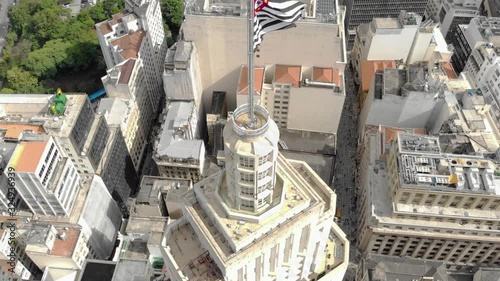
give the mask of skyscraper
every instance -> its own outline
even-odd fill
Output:
[[[373,18],[382,18],[386,17],[397,18],[402,10],[409,12],[413,12],[423,16],[427,4],[427,0],[350,0],[343,3],[346,7],[345,27],[347,34],[348,41],[347,44],[347,50],[351,50],[353,45],[356,34],[356,28],[361,24],[371,22]]]
[[[278,151],[279,129],[263,107],[256,105],[254,109],[255,121],[249,124],[249,105],[243,105],[236,109],[224,129],[225,153],[225,169],[200,181],[181,198],[182,217],[168,226],[162,245],[162,249],[168,269],[169,277],[173,280],[245,280],[315,280],[324,276],[328,280],[341,280],[347,267],[349,242],[342,231],[334,222],[336,195],[305,162],[286,160]]]

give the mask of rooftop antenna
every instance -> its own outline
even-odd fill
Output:
[[[249,126],[255,125],[254,108],[254,48],[253,40],[254,34],[254,29],[255,5],[254,0],[248,0],[248,10],[247,15],[248,27],[247,25],[248,31],[248,63],[247,67],[248,71],[248,93],[249,115]]]

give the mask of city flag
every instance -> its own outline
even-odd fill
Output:
[[[254,23],[254,51],[262,41],[264,33],[295,27],[294,22],[302,18],[306,7],[306,4],[293,0],[255,0]]]

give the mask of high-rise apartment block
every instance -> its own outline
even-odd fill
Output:
[[[140,59],[131,59],[119,64],[108,70],[108,74],[101,78],[109,98],[102,98],[97,111],[101,113],[105,116],[108,125],[118,125],[120,128],[136,170],[139,171],[145,154],[144,153],[147,146],[148,136],[152,128],[152,124],[155,117],[154,105],[149,93],[146,80],[144,76],[143,66]]]
[[[161,76],[163,69],[163,61],[167,50],[159,1],[155,0],[148,1],[144,0],[130,1],[125,1],[125,9],[123,12],[113,15],[113,19],[96,24],[96,30],[108,70],[129,59],[137,59],[142,66],[143,75],[146,82],[147,94],[152,104],[154,112],[157,112],[163,96],[162,78]]]
[[[500,18],[477,17],[472,19],[468,25],[459,25],[451,39],[450,43],[454,46],[454,54],[452,58],[453,67],[458,73],[462,72],[469,57],[473,49],[478,47],[483,44],[492,43],[495,45],[500,46]]]
[[[81,186],[81,180],[71,160],[63,154],[53,138],[47,136],[47,139],[43,141],[22,141],[18,144],[11,157],[4,169],[5,179],[9,172],[9,168],[13,168],[15,177],[15,188],[17,192],[31,211],[35,214],[59,216],[68,216],[73,206],[77,194]],[[5,209],[8,202],[2,201]]]
[[[101,176],[114,199],[120,202],[125,202],[128,198],[130,191],[135,188],[138,182],[135,170],[121,133],[114,127],[109,127],[101,114],[94,113],[87,95],[79,94],[48,96],[15,94],[9,95],[5,94],[0,96],[0,115],[1,121],[7,124],[25,124],[42,126],[41,133],[50,135],[54,140],[59,150],[61,157],[66,157],[71,161],[82,178],[96,174]],[[23,132],[23,135],[28,134],[31,132]]]
[[[487,103],[491,104],[490,113],[490,117],[497,127],[500,127],[500,81],[499,83],[500,75],[500,45],[496,46],[491,43],[484,44],[473,50],[464,68],[464,72],[467,72],[467,76],[470,77],[471,83],[480,89],[480,93],[484,96]]]
[[[401,11],[405,11],[415,13],[423,17],[428,0],[374,0],[376,1],[368,0],[350,0],[343,3],[346,7],[345,26],[348,41],[347,44],[347,50],[351,50],[353,46],[357,27],[362,24],[370,23],[373,18],[397,18]]]
[[[400,129],[390,134],[378,127],[374,127],[366,132],[360,167],[360,194],[361,218],[359,228],[359,247],[362,252],[368,253],[443,261],[449,270],[469,270],[476,266],[495,267],[500,266],[500,222],[494,212],[500,211],[500,186],[498,176],[499,165],[478,155],[459,155],[442,153],[438,138],[421,134],[407,133]]]
[[[459,25],[464,24],[469,24],[471,19],[480,15],[481,6],[483,1],[481,0],[429,0],[425,12],[426,18],[440,23],[440,27],[442,34],[446,37],[447,42],[451,42]]]
[[[304,162],[285,159],[278,151],[279,129],[263,107],[255,105],[255,126],[250,128],[245,125],[249,117],[247,104],[236,109],[224,129],[225,155],[225,168],[195,184],[194,188],[183,194],[181,201],[182,217],[168,226],[162,244],[162,248],[169,277],[173,280],[306,280],[317,280],[324,276],[324,280],[341,280],[347,268],[349,243],[344,234],[333,221],[336,199],[335,194]]]

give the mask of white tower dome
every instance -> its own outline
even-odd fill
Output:
[[[227,196],[230,202],[231,208],[235,211],[242,211],[256,214],[266,210],[272,204],[273,196],[276,180],[276,164],[278,153],[279,130],[276,124],[270,117],[266,109],[258,105],[254,105],[255,121],[253,124],[249,122],[249,110],[248,103],[237,108],[226,125],[223,132],[225,145],[225,165],[227,189]]]

